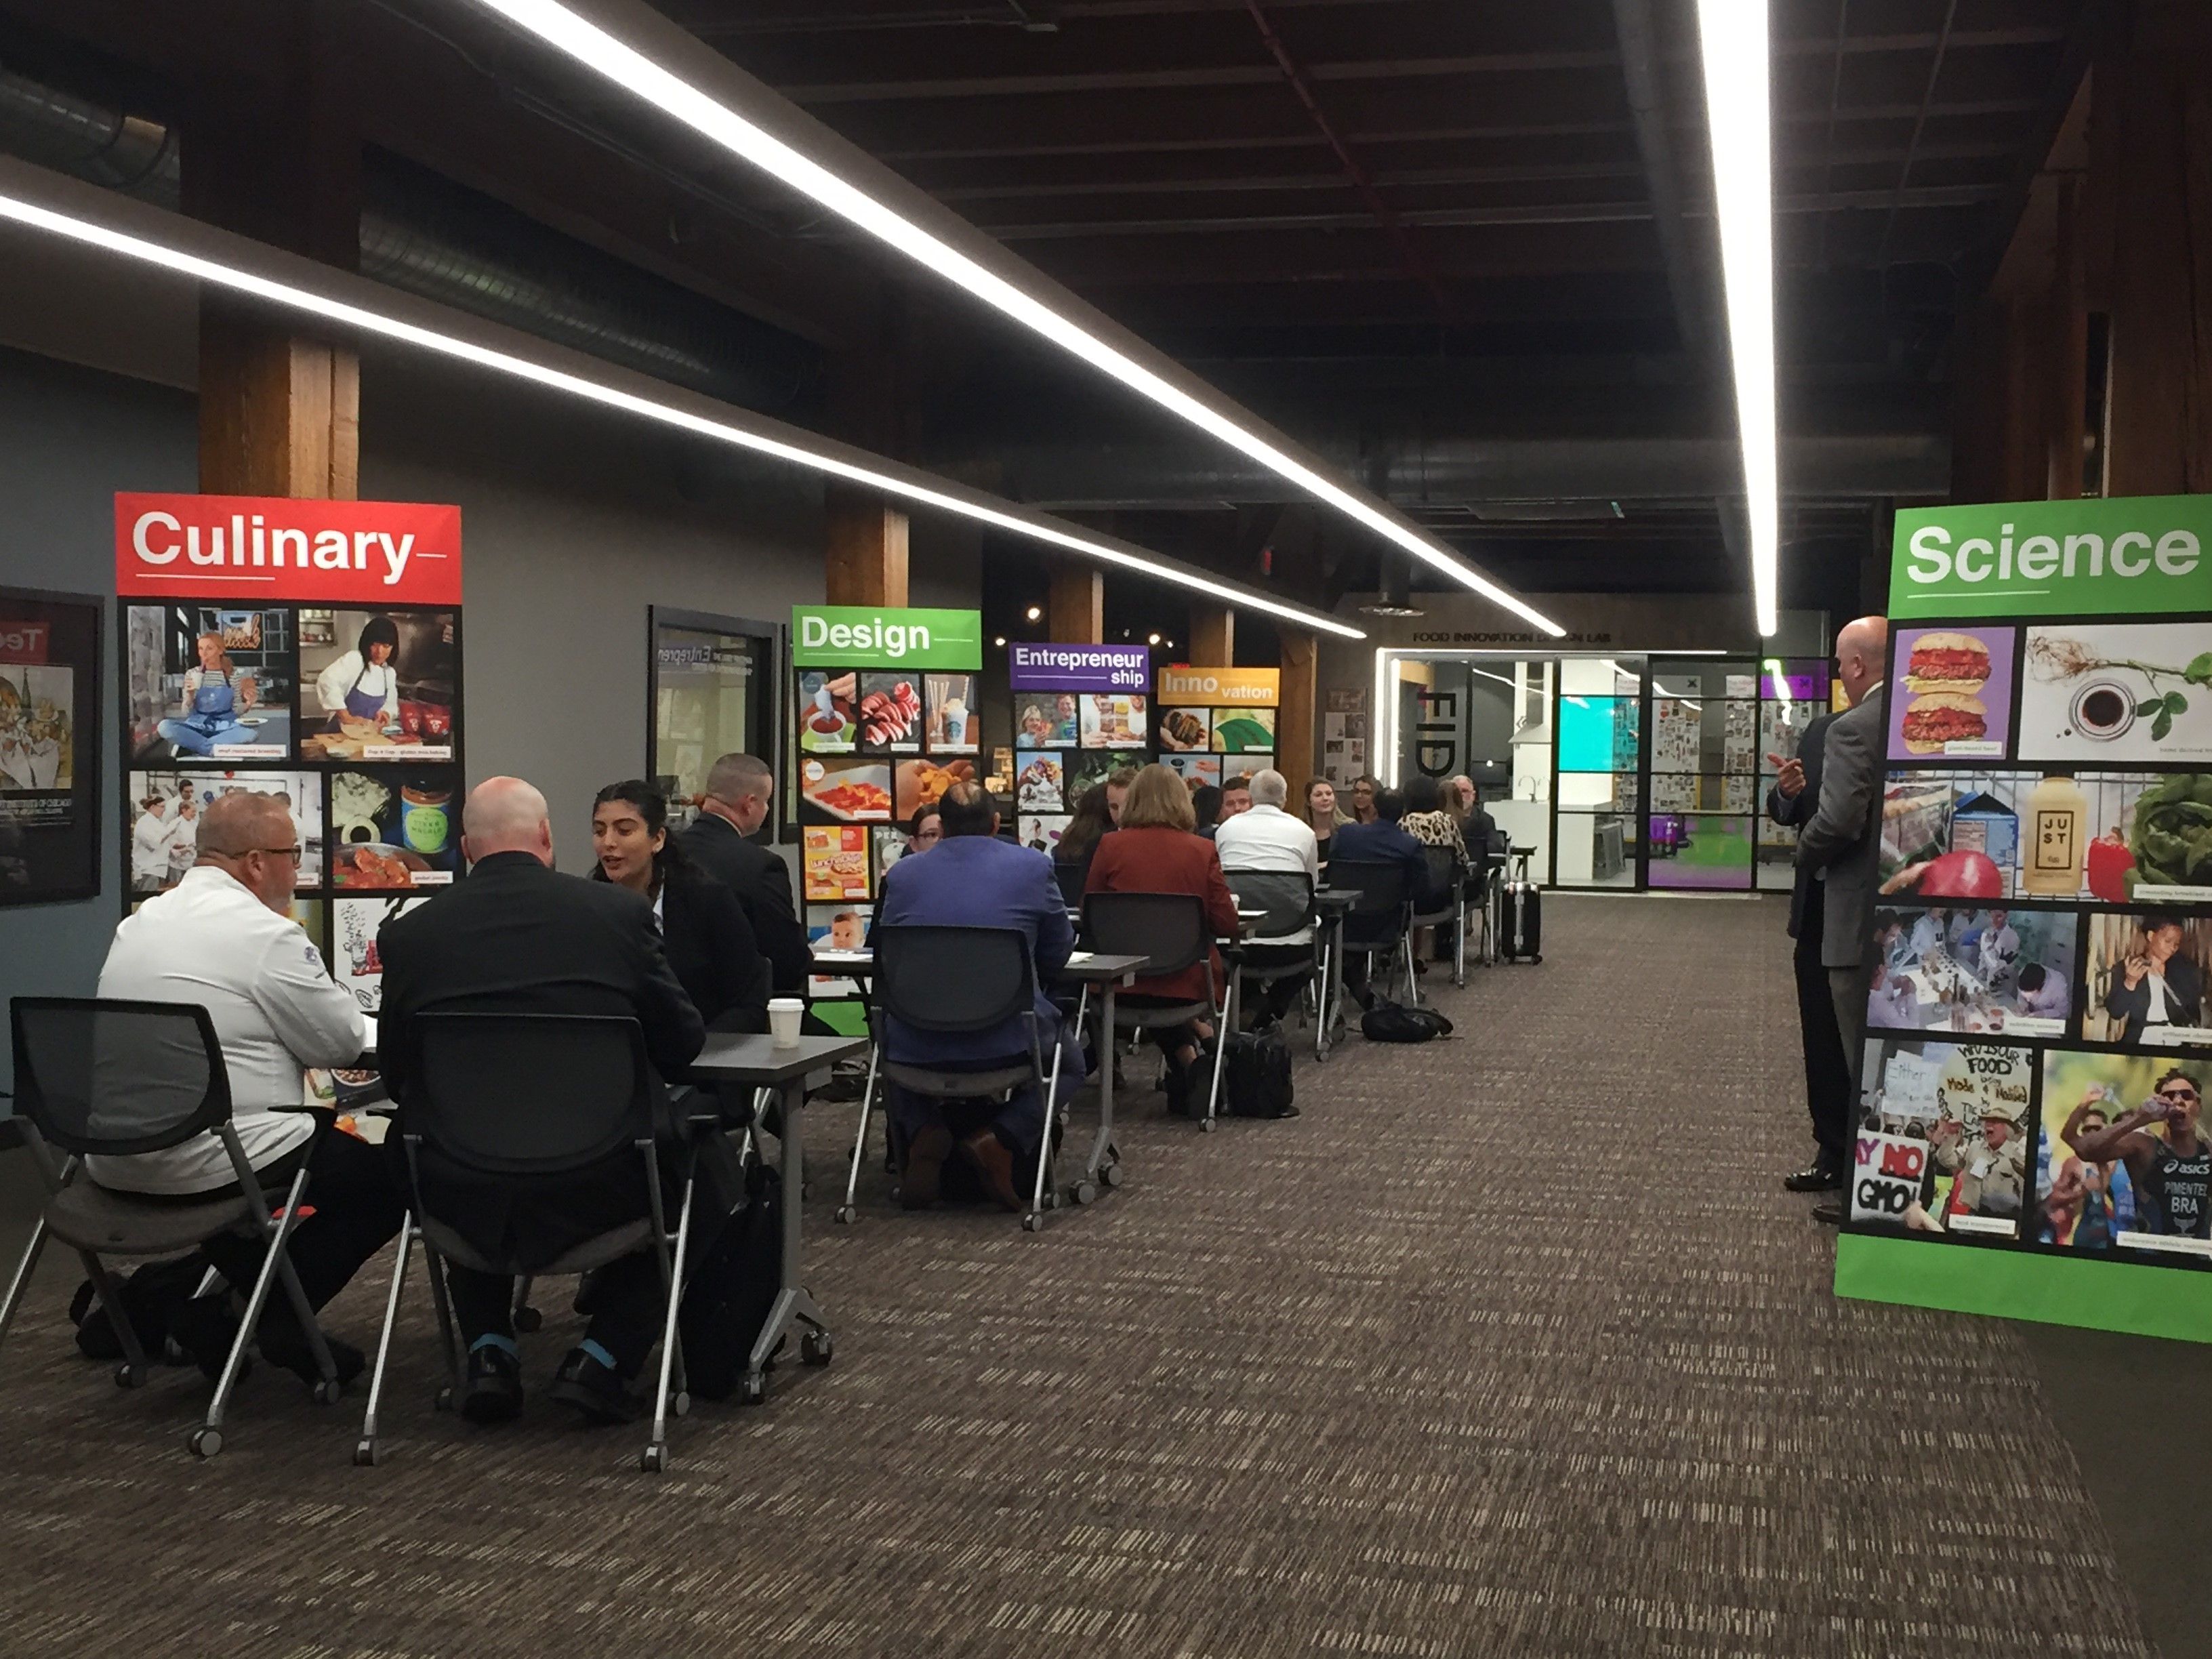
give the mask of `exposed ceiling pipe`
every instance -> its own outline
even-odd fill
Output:
[[[813,375],[818,356],[809,343],[576,241],[500,203],[374,151],[363,164],[360,272],[397,288],[746,407],[766,411],[787,410],[799,400]],[[0,149],[175,211],[182,198],[179,146],[175,131],[0,70]]]
[[[1705,339],[1703,290],[1696,279],[1686,245],[1686,218],[1672,137],[1659,81],[1658,61],[1650,0],[1613,0],[1613,6],[1627,99],[1678,330],[1687,355],[1699,355]]]

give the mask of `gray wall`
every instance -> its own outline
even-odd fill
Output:
[[[589,796],[604,783],[644,771],[648,605],[775,620],[823,596],[822,492],[816,476],[627,422],[454,367],[374,354],[363,359],[362,495],[456,503],[462,508],[465,556],[464,716],[470,781],[504,772],[532,779],[549,795],[562,868],[588,869]],[[66,363],[0,345],[0,583],[112,594],[112,495],[117,490],[196,488],[194,398],[144,378]],[[89,994],[118,915],[117,759],[103,729],[102,897],[85,903],[0,909],[0,994]],[[958,524],[927,519],[912,527],[912,602],[969,607],[979,603],[980,535]],[[13,1073],[0,1033],[0,1079]],[[23,338],[24,313],[15,313],[8,331]],[[104,665],[104,695],[112,696],[112,662]]]
[[[113,592],[112,495],[118,489],[188,490],[196,487],[194,401],[189,394],[0,348],[0,585],[102,595]],[[113,752],[112,662],[103,662],[101,730],[101,896],[65,904],[0,907],[0,1007],[16,994],[89,994],[121,908],[117,884],[118,770]],[[0,1018],[0,1081],[13,1076],[10,1043],[4,1018]],[[112,605],[103,627],[103,654],[112,653]]]

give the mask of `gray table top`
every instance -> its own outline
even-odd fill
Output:
[[[837,1060],[865,1054],[869,1042],[866,1036],[801,1036],[794,1048],[776,1048],[769,1035],[709,1033],[705,1046],[685,1071],[686,1080],[775,1085],[827,1067]]]
[[[1048,977],[1095,983],[1121,978],[1142,968],[1147,958],[1141,956],[1117,955],[1077,951],[1064,967]],[[834,970],[857,977],[872,974],[874,955],[870,949],[817,952],[813,963],[823,971]]]

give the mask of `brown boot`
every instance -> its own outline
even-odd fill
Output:
[[[1014,1185],[1012,1154],[991,1130],[986,1127],[960,1142],[961,1152],[980,1173],[987,1193],[1008,1212],[1019,1211],[1024,1206]]]
[[[948,1129],[934,1125],[921,1129],[908,1144],[906,1164],[900,1184],[901,1206],[909,1210],[927,1209],[935,1205],[939,1199],[944,1164],[952,1147],[951,1137]]]

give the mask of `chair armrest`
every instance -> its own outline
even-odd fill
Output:
[[[269,1109],[279,1113],[292,1113],[326,1116],[334,1121],[339,1114],[337,1105],[303,1102],[296,1104],[277,1104]]]

